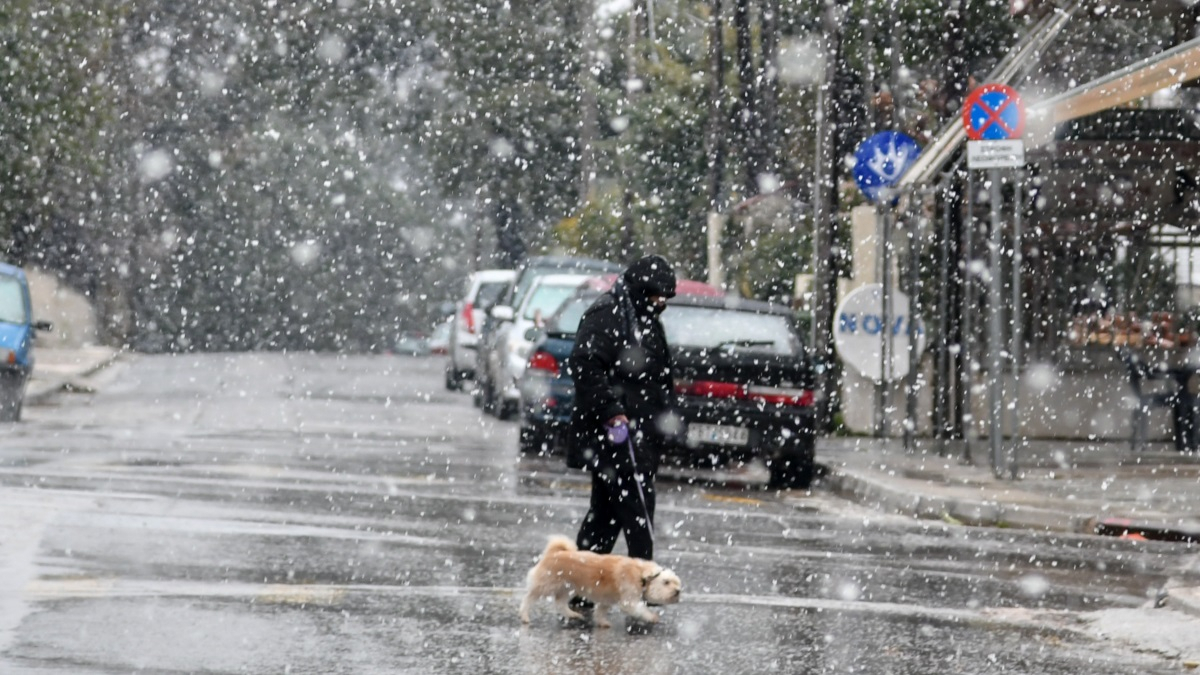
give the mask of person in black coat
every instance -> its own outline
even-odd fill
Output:
[[[620,533],[624,532],[630,557],[653,560],[654,484],[664,433],[669,426],[669,409],[672,387],[671,360],[659,315],[666,308],[666,300],[675,295],[675,273],[664,257],[653,255],[636,260],[618,279],[611,290],[598,298],[582,317],[568,366],[576,388],[570,439],[585,458],[592,473],[591,505],[577,536],[578,548],[600,553],[611,552]],[[610,436],[610,431],[624,425],[631,443],[619,441],[620,432]]]

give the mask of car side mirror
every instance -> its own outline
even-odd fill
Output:
[[[544,334],[544,329],[536,327],[532,327],[527,329],[524,335],[525,340],[531,342],[535,342],[541,338]]]
[[[38,331],[51,332],[53,329],[53,325],[51,322],[42,320],[43,321],[35,321],[33,324],[33,328]]]
[[[495,305],[490,311],[491,317],[499,321],[506,322],[510,322],[514,320],[514,311],[512,307],[504,305]]]

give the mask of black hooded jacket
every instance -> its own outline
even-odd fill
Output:
[[[652,296],[674,297],[676,282],[674,273],[666,259],[656,255],[642,258],[631,265],[609,291],[598,298],[583,316],[576,337],[575,345],[567,365],[575,385],[576,395],[571,421],[573,442],[590,455],[596,468],[619,468],[627,463],[627,448],[614,446],[606,441],[604,423],[623,413],[645,437],[637,447],[639,465],[657,466],[658,424],[668,410],[672,387],[671,360],[661,322],[648,299]]]

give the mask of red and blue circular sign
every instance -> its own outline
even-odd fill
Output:
[[[1025,111],[1019,95],[1015,90],[1007,85],[998,83],[988,83],[977,88],[969,94],[965,101],[963,111],[963,121],[967,136],[971,140],[1008,140],[1019,139],[1023,134],[1025,122]]]

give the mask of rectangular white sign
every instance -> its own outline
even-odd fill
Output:
[[[999,140],[967,141],[967,157],[969,169],[1012,168],[1019,168],[1025,164],[1025,156],[1023,139]]]

